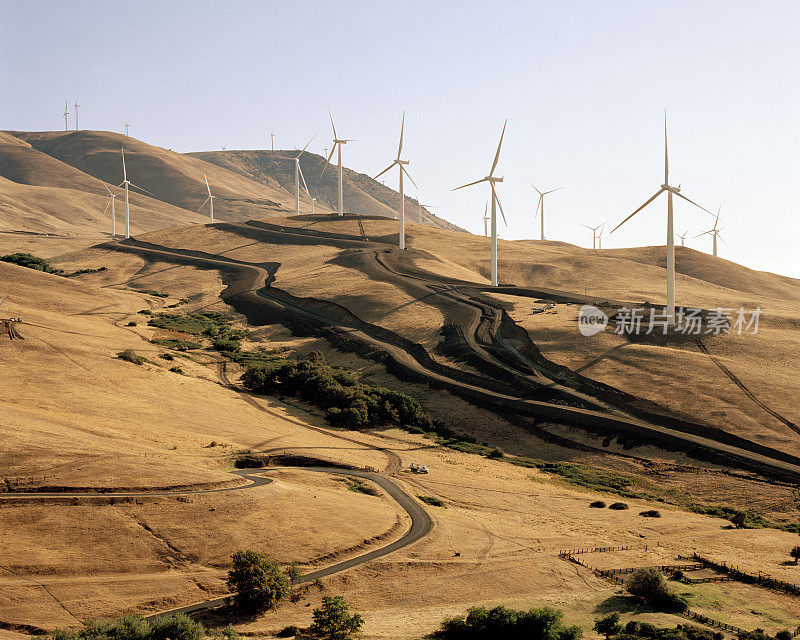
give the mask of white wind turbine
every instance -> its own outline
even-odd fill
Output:
[[[714,225],[711,229],[698,235],[694,238],[700,237],[704,235],[712,235],[713,239],[713,256],[717,258],[717,249],[718,245],[717,241],[720,233],[724,227],[718,229],[717,227],[721,210],[721,206],[720,204],[716,217]]]
[[[489,222],[490,218],[488,215],[488,200],[485,205],[484,218],[483,216],[484,230],[484,236],[488,238],[488,220]]]
[[[592,231],[593,235],[593,249],[598,249],[597,241],[602,233],[602,229],[607,223],[607,221],[601,224],[594,227],[581,223],[581,225]],[[597,233],[598,229],[600,230],[600,234]]]
[[[316,136],[316,132],[295,158],[294,157],[295,169],[295,215],[300,215],[300,183],[301,177],[307,196],[311,198],[300,164],[300,158],[304,152]],[[313,209],[313,202],[312,204],[312,211]]]
[[[374,177],[375,181],[376,179],[396,166],[399,168],[399,194],[400,200],[399,223],[399,249],[405,250],[405,207],[404,184],[404,175],[408,177],[412,184],[416,185],[405,167],[409,164],[409,160],[402,160],[401,157],[404,135],[404,113],[403,113],[401,125],[401,130],[397,155],[396,159],[385,169]]]
[[[77,131],[79,130],[78,117],[78,113],[79,105],[76,99],[76,103],[74,104],[75,110],[75,130]]]
[[[130,229],[129,220],[130,216],[129,201],[129,186],[134,187],[152,196],[152,193],[134,184],[127,179],[127,173],[123,147],[121,147],[123,171],[124,180],[117,186],[125,188],[125,237],[126,239],[130,237]]]
[[[497,150],[488,176],[453,189],[453,191],[484,182],[488,182],[491,189],[491,285],[496,287],[498,285],[497,272],[497,226],[496,211],[499,206],[499,208],[504,221],[507,224],[501,204],[496,192],[495,183],[502,182],[503,178],[494,176],[494,172],[499,161],[500,152],[507,123],[507,119],[504,124]]]
[[[210,219],[210,223],[213,224],[214,222],[214,197],[211,192],[210,187],[206,176],[204,173],[204,180],[207,188],[208,196],[204,202],[200,206],[196,212],[197,214],[201,210],[206,203],[209,203]]]
[[[68,118],[69,114],[68,107],[68,101],[65,101],[65,111],[63,115],[63,116],[65,120],[65,131],[68,131]]]
[[[534,222],[536,220],[536,216],[541,212],[540,227],[540,240],[545,240],[544,229],[544,196],[564,188],[561,187],[543,192],[539,190],[536,186],[529,182],[530,185],[536,190],[539,196]]]
[[[669,171],[666,110],[665,112],[664,128],[665,148],[665,177],[664,182],[656,193],[613,229],[612,233],[663,193],[667,192],[667,296],[666,313],[668,325],[674,325],[675,321],[675,265],[673,211],[673,195],[681,198],[712,215],[709,211],[680,193],[680,186],[676,187],[669,185]]]
[[[685,245],[685,240],[689,230],[687,229],[682,235],[680,234],[676,234],[677,237],[680,238],[681,242],[681,246],[684,247]]]
[[[329,108],[329,114],[333,131],[333,145],[331,149],[330,154],[327,158],[325,167],[323,169],[321,176],[323,175],[332,157],[334,152],[338,150],[338,195],[337,212],[339,216],[344,216],[343,205],[343,180],[342,157],[342,146],[348,142],[354,140],[348,139],[338,139],[332,115]]]
[[[103,212],[104,216],[110,205],[111,208],[112,226],[112,236],[116,239],[116,224],[115,201],[116,195],[111,191],[104,181],[101,180],[101,182],[109,194],[109,201],[106,206]]]
[[[128,129],[130,125],[130,123],[126,121],[124,125],[125,132],[125,136],[128,136]]]

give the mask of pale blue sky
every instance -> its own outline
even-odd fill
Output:
[[[539,237],[532,220],[536,200],[527,180],[545,187],[566,186],[547,202],[547,237],[590,246],[591,234],[577,223],[618,222],[657,190],[663,179],[663,108],[669,110],[671,175],[687,195],[714,211],[721,202],[725,229],[720,255],[753,267],[800,277],[800,189],[800,2],[644,2],[394,2],[341,0],[337,2],[153,2],[0,0],[0,129],[46,130],[63,128],[63,102],[80,102],[80,128],[120,130],[127,118],[131,136],[179,151],[269,147],[269,130],[276,132],[276,148],[293,148],[319,130],[313,149],[320,153],[330,136],[326,107],[332,108],[340,135],[359,140],[345,147],[345,164],[356,170],[375,175],[395,153],[401,112],[406,109],[406,153],[423,202],[437,205],[436,213],[481,234],[486,185],[452,193],[450,188],[486,175],[505,116],[510,119],[498,174],[506,178],[498,190],[510,221],[501,238]],[[606,241],[608,247],[665,243],[665,202],[650,206]],[[711,217],[688,206],[676,205],[676,231],[710,228]],[[689,241],[693,248],[710,251],[710,237]]]

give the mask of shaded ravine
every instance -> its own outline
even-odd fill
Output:
[[[521,397],[509,392],[507,385],[434,362],[424,348],[382,327],[364,322],[347,309],[335,303],[311,298],[298,298],[269,285],[278,266],[274,263],[258,265],[191,251],[175,249],[130,240],[123,243],[105,243],[103,248],[137,254],[167,261],[220,270],[227,285],[221,297],[249,318],[252,324],[280,323],[311,331],[323,331],[344,341],[355,342],[383,353],[408,376],[444,388],[470,400],[504,410],[617,435],[624,435],[697,454],[699,448],[713,455],[716,461],[725,460],[795,480],[800,479],[800,460],[785,453],[703,426],[705,432],[724,437],[735,444],[626,416]]]

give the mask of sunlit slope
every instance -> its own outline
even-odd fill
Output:
[[[751,270],[687,249],[679,254],[691,254],[695,274],[707,273],[732,286],[726,288],[695,276],[678,274],[678,302],[708,308],[746,309],[749,315],[757,306],[763,310],[757,335],[701,336],[710,354],[726,367],[727,371],[690,341],[678,347],[662,347],[628,343],[626,339],[608,332],[588,339],[579,334],[576,324],[577,306],[560,304],[549,313],[531,314],[532,308],[539,305],[530,298],[496,294],[518,324],[526,329],[546,357],[592,378],[661,406],[664,411],[691,421],[704,421],[744,437],[794,453],[800,452],[800,436],[788,423],[800,424],[800,408],[796,402],[800,389],[796,371],[800,366],[800,321],[795,317],[800,288],[798,281]],[[215,252],[246,261],[280,263],[273,285],[300,297],[309,296],[335,301],[368,321],[379,324],[433,349],[441,341],[442,318],[432,297],[416,300],[391,285],[368,278],[344,258],[346,251],[323,244],[304,246],[252,236],[252,230],[188,228],[150,234],[141,239],[172,247]],[[500,243],[500,281],[569,292],[590,302],[607,299],[657,303],[664,301],[665,270],[657,265],[640,262],[641,256],[634,249],[632,261],[624,257],[624,250],[615,250],[613,256],[560,243],[523,241]],[[443,277],[488,283],[488,239],[409,223],[409,246],[420,251],[408,251],[405,259]],[[360,230],[355,220],[300,220],[285,217],[274,222],[323,231],[359,235]],[[389,242],[396,239],[396,221],[362,220],[367,237]]]
[[[203,152],[188,154],[197,157],[258,181],[274,181],[290,193],[294,193],[294,159],[301,151],[236,150]],[[393,189],[375,180],[369,176],[344,167],[343,172],[343,195],[345,212],[396,218],[399,210],[399,194]],[[338,199],[338,168],[332,164],[327,164],[322,156],[306,151],[300,159],[302,170],[310,192],[317,200],[317,214],[326,210],[336,211]],[[420,210],[418,202],[405,194],[407,219],[447,229],[461,230],[456,226],[432,214],[424,207]],[[309,199],[304,196],[300,213],[310,212]]]

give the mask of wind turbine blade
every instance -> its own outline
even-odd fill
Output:
[[[396,162],[392,162],[389,166],[378,174],[373,178],[375,180],[382,175],[387,172],[395,166]]]
[[[330,163],[330,161],[336,149],[338,143],[334,143],[332,147],[329,155],[323,168],[323,170],[320,175],[321,178],[327,167]]]
[[[124,181],[127,181],[127,176],[125,159],[124,154],[124,147],[121,147],[122,159],[124,177]]]
[[[540,208],[542,201],[542,196],[540,195],[535,212],[534,220],[535,222],[538,217]]]
[[[210,197],[208,197],[200,206],[196,211],[195,213],[199,213],[200,211],[210,199]]]
[[[650,198],[643,204],[627,217],[613,229],[610,233],[612,233],[640,211],[643,209],[658,197],[665,189],[661,188]]]
[[[721,205],[719,205],[718,211],[716,215],[715,223],[713,229],[716,229],[718,223],[721,210]]]
[[[484,218],[486,218],[488,213],[488,200],[487,203],[486,202],[485,207]]]
[[[664,184],[667,185],[669,184],[669,167],[668,152],[667,129],[667,117],[666,110],[665,108],[664,117],[664,127],[665,149],[665,179]]]
[[[565,187],[558,187],[560,188],[553,189],[545,192],[541,195],[544,195],[555,192],[564,188]]]
[[[307,143],[300,152],[297,157],[298,160],[314,139],[316,136],[318,132],[316,132]]]
[[[507,118],[504,123],[503,129],[501,133],[501,136],[494,159],[489,175],[489,176],[493,176],[493,174],[499,161],[499,157],[504,136],[507,124]]]
[[[335,141],[338,137],[335,128],[335,126],[331,111],[332,110],[328,109],[329,111],[330,120],[331,122]]]
[[[528,181],[531,187],[535,189],[540,196],[542,195],[542,193],[532,182]]]
[[[111,204],[111,200],[110,198],[103,212],[103,215],[105,215],[109,208]]]
[[[155,195],[147,190],[136,185],[130,182],[127,183],[132,187],[134,187],[147,194],[155,198]]]
[[[703,235],[707,235],[712,233],[712,231],[708,231],[701,233],[693,237],[693,238],[697,238],[703,236]]]
[[[211,193],[210,188],[206,175],[204,173],[204,178],[207,188],[209,198],[211,197]]]
[[[403,171],[408,178],[414,186],[414,187],[418,189],[418,187],[409,173],[402,164],[401,166],[400,164],[401,171]]]
[[[594,230],[595,229],[583,223],[580,223],[581,225],[590,230]]]
[[[453,191],[457,190],[480,183],[486,181],[486,178],[482,178],[473,182],[454,188]]]
[[[491,187],[492,191],[492,195],[496,202],[499,208],[505,225],[508,226],[506,218],[504,214],[503,208],[499,198],[497,195],[495,187],[493,182],[490,182]]]
[[[109,194],[109,195],[113,195],[111,191],[107,185],[104,181],[100,180],[101,183],[105,188]]]
[[[714,214],[685,196],[679,193],[675,193],[677,196],[687,201],[711,215],[716,215]]]
[[[404,120],[405,112],[403,112],[401,126],[401,133],[399,143],[398,151],[397,155],[397,159],[400,159],[403,145],[404,131]]]
[[[299,168],[299,172],[305,191],[309,197],[310,199],[310,193],[301,167],[297,167]]]

